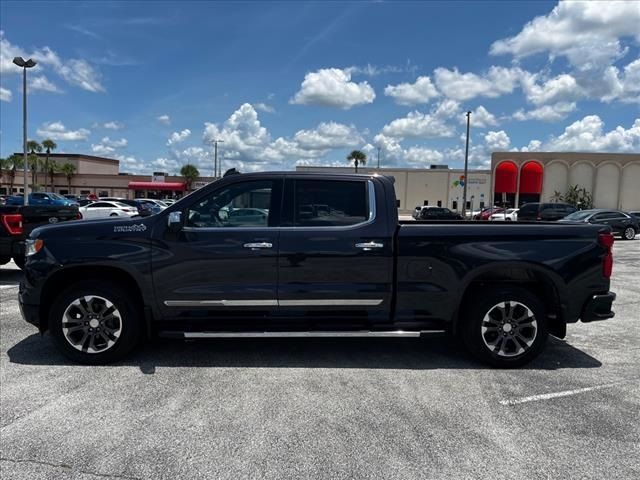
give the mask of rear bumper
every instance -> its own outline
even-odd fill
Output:
[[[616,293],[610,292],[604,294],[592,295],[592,296],[584,307],[581,317],[582,322],[588,322],[604,320],[612,318],[615,314],[612,310],[612,304],[616,297]]]
[[[11,236],[9,237],[0,237],[0,256],[7,256],[11,257],[24,255],[24,240],[25,240],[23,236]]]

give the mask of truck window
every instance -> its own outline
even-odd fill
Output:
[[[188,208],[186,214],[186,226],[193,228],[220,228],[253,227],[263,228],[269,226],[269,214],[271,210],[271,204],[273,181],[251,181],[232,184],[215,192]]]
[[[369,216],[366,182],[360,181],[296,180],[294,194],[294,226],[305,227],[318,227],[347,226],[365,222]]]

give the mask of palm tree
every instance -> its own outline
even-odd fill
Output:
[[[192,185],[195,181],[200,175],[198,170],[193,164],[187,164],[182,167],[180,171],[180,175],[184,177],[187,186],[187,190],[191,190]]]
[[[46,174],[48,174],[50,181],[50,189],[49,191],[53,192],[54,190],[54,175],[60,171],[60,165],[54,160],[52,160],[46,164],[46,168],[47,168]],[[45,179],[45,185],[46,183],[46,177]]]
[[[347,157],[347,160],[354,163],[355,167],[355,173],[357,173],[359,164],[363,164],[362,165],[366,164],[366,158],[367,160],[366,154],[361,151],[357,150],[353,150]]]
[[[10,186],[9,189],[9,195],[13,195],[13,188],[15,180],[16,170],[23,167],[24,163],[23,156],[14,154],[9,157],[5,160],[5,168],[8,169]]]
[[[66,176],[68,184],[68,193],[71,193],[71,180],[74,175],[76,171],[76,167],[73,164],[69,163],[65,163],[60,167],[60,171]]]
[[[46,153],[46,157],[44,166],[45,174],[45,179],[47,173],[51,173],[51,191],[53,191],[53,176],[49,168],[49,157],[51,152],[57,148],[57,144],[53,140],[49,139],[45,139],[42,143],[42,148],[44,148]],[[46,179],[45,181],[45,190],[46,188]]]
[[[554,202],[562,202],[564,198],[564,197],[561,192],[558,191],[554,191],[554,193],[551,197],[551,200]]]
[[[38,174],[37,170],[40,162],[36,153],[42,152],[42,146],[38,142],[30,139],[27,143],[27,150],[31,151],[28,159],[32,174],[32,187],[34,190],[38,179]]]

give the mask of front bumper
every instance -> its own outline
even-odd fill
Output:
[[[582,322],[588,322],[604,320],[614,317],[615,314],[612,310],[612,304],[616,297],[615,292],[607,292],[609,293],[593,295],[585,305],[581,317]]]
[[[24,304],[21,297],[19,303],[20,310],[23,317],[25,321],[37,327],[42,330],[40,322],[39,306],[37,305]]]

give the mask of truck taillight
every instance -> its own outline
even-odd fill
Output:
[[[610,278],[612,273],[613,261],[613,252],[614,238],[612,233],[600,233],[598,236],[598,241],[600,245],[604,247],[607,250],[603,259],[603,276],[606,278]]]
[[[8,214],[4,215],[0,215],[1,222],[10,235],[21,235],[23,232],[23,218],[21,214]]]

